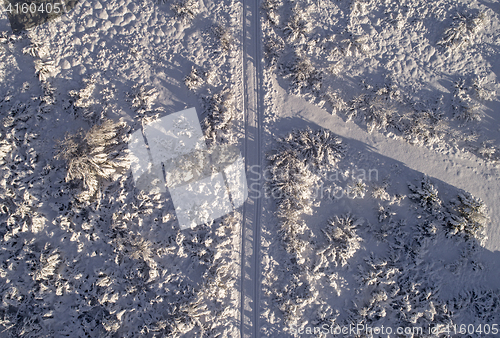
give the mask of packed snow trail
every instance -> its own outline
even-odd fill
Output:
[[[244,0],[242,13],[243,17],[243,102],[245,125],[244,153],[247,173],[254,166],[261,174],[263,157],[261,142],[262,105],[261,84],[261,72],[260,57],[261,45],[260,41],[259,0]],[[255,187],[262,189],[262,174],[257,181],[249,182],[250,186],[249,196],[243,208],[241,263],[241,338],[258,337],[259,327],[258,322],[259,318],[260,264],[259,256],[260,248],[260,227],[262,210],[260,197],[255,192]]]

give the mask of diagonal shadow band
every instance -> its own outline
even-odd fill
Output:
[[[79,0],[3,0],[3,9],[8,15],[12,31],[15,33],[32,28],[45,23],[61,16],[62,15],[67,13],[76,6]]]

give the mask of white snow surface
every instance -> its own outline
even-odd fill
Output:
[[[313,327],[358,324],[391,327],[451,328],[450,337],[463,337],[459,325],[474,325],[473,337],[483,336],[476,328],[500,323],[500,84],[500,2],[496,0],[316,0],[213,1],[83,0],[67,15],[18,35],[12,34],[6,14],[0,12],[0,337],[299,337]],[[242,154],[234,164],[205,182],[213,196],[190,182],[200,201],[190,200],[194,210],[176,210],[176,188],[164,189],[161,164],[144,168],[137,164],[154,160],[147,154],[160,144],[142,140],[161,121],[165,122],[170,114],[194,107],[186,125],[198,143],[190,148],[210,148],[218,144],[239,146]],[[98,140],[66,145],[71,160],[57,157],[62,141],[76,139],[110,120],[123,132],[100,131]],[[83,179],[71,179],[69,163],[78,163]],[[194,205],[212,203],[218,214],[210,215]],[[194,215],[198,223],[217,218],[183,231]],[[320,332],[310,336],[329,337]],[[98,191],[85,191],[95,185]]]

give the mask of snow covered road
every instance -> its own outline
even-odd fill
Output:
[[[259,1],[247,0],[243,2],[243,72],[244,76],[243,80],[244,100],[243,104],[245,124],[244,153],[247,172],[252,165],[262,169],[263,158],[261,134],[262,115],[261,70],[261,37],[259,19]],[[261,199],[249,197],[243,208],[242,243],[241,270],[241,337],[258,337],[260,278],[259,266],[260,262],[259,256],[260,246],[260,227],[262,211]],[[262,182],[258,182],[262,189]]]

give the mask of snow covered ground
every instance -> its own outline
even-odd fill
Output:
[[[270,197],[263,225],[262,254],[263,286],[262,333],[268,336],[348,336],[396,336],[399,327],[404,336],[417,336],[421,327],[423,336],[464,336],[488,336],[482,329],[498,321],[499,260],[498,199],[499,185],[498,154],[498,84],[499,2],[347,1],[294,2],[269,0],[263,2],[266,66],[266,146],[277,154],[268,170],[287,173],[270,175]],[[324,152],[324,142],[306,141],[316,138],[314,131],[322,128],[341,138],[346,150],[334,165],[312,166],[307,154]],[[482,234],[457,236],[464,228],[456,232],[456,211],[481,210]],[[275,161],[289,153],[274,141],[275,136],[286,136],[285,143],[294,144],[300,154],[291,156],[311,169],[293,170]],[[460,206],[467,191],[481,199],[488,211],[475,202],[476,208]],[[293,129],[303,130],[307,127],[314,132],[309,135],[286,134]],[[366,331],[366,326],[390,328],[393,333]],[[453,331],[462,324],[474,326],[475,332]],[[360,324],[359,333],[337,331]],[[291,196],[283,198],[281,192],[288,190]]]
[[[0,336],[10,337],[371,337],[396,337],[400,327],[404,337],[493,336],[500,323],[500,171],[500,85],[500,2],[493,0],[412,0],[218,1],[90,0],[79,2],[68,14],[22,33],[13,34],[5,12],[0,14],[0,171]],[[134,184],[127,144],[132,134],[159,118],[195,106],[208,147],[236,144],[246,159],[249,198],[242,208],[210,223],[181,231],[169,192],[139,190]],[[386,332],[325,332],[355,325],[386,328]]]

